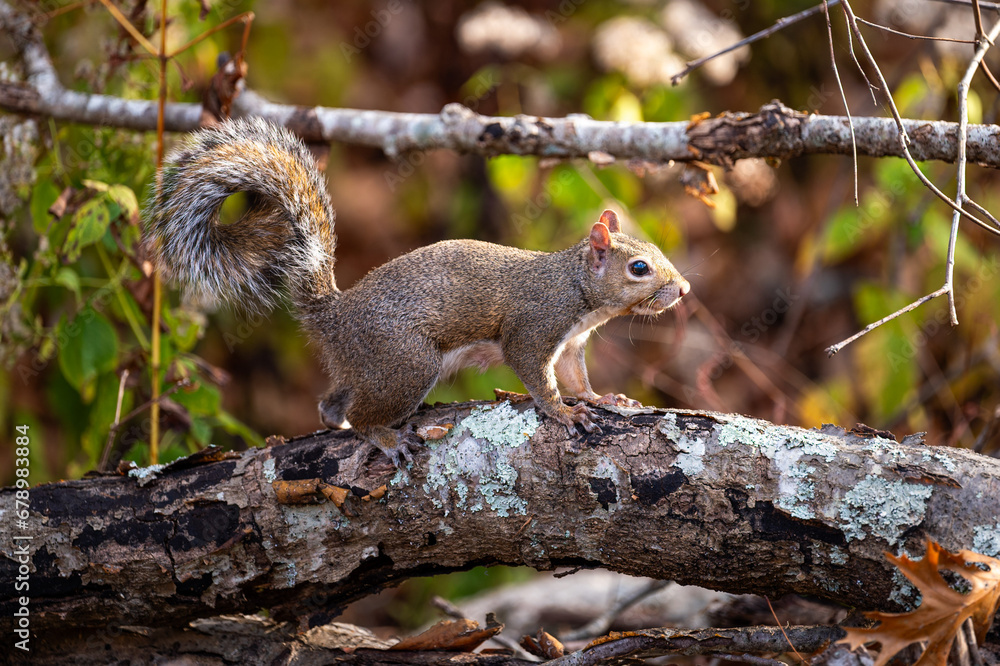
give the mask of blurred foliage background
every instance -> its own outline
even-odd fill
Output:
[[[589,367],[595,390],[623,392],[649,405],[724,410],[807,427],[861,422],[902,435],[926,430],[928,443],[998,453],[1000,266],[996,241],[974,228],[962,227],[956,269],[960,327],[948,325],[946,301],[937,299],[827,358],[824,348],[943,284],[950,212],[921,186],[901,159],[859,159],[859,206],[853,204],[853,162],[844,156],[808,156],[777,165],[749,159],[716,173],[721,189],[712,208],[683,192],[681,165],[599,167],[584,161],[552,165],[521,157],[480,158],[441,151],[392,161],[376,150],[334,144],[326,157],[329,187],[337,214],[339,286],[348,287],[373,267],[414,248],[446,238],[467,237],[549,251],[579,241],[606,206],[626,212],[629,231],[657,242],[692,283],[693,293],[675,314],[609,323],[591,342]],[[753,111],[775,98],[796,109],[842,116],[843,107],[829,61],[826,22],[818,15],[696,71],[676,87],[668,81],[684,64],[813,4],[814,0],[534,0],[506,5],[435,0],[212,2],[203,22],[196,1],[170,1],[169,43],[178,46],[240,11],[255,11],[247,55],[249,86],[274,102],[433,113],[458,101],[482,114],[562,116],[576,112],[611,121],[678,121],[702,112]],[[108,441],[121,387],[123,416],[149,400],[149,283],[135,260],[141,202],[154,177],[155,136],[148,134],[0,114],[0,171],[2,355],[0,441],[13,440],[15,425],[31,426],[31,483],[80,476],[106,458],[147,462],[148,410],[140,410]],[[171,291],[165,306],[164,391],[187,378],[164,405],[164,461],[213,443],[239,449],[273,434],[296,436],[320,428],[315,404],[326,385],[322,370],[286,310],[254,318],[226,309],[205,314]],[[142,100],[156,98],[156,70],[98,3],[58,14],[66,2],[38,4],[44,35],[65,86]],[[955,119],[955,89],[973,47],[917,40],[864,28],[905,118]],[[925,1],[857,3],[859,15],[899,30],[972,39],[969,10]],[[242,32],[238,25],[212,36],[178,58],[170,73],[170,101],[200,101],[221,53],[238,51]],[[832,13],[838,63],[853,115],[884,115],[850,57],[839,8]],[[429,402],[491,398],[493,388],[522,389],[504,367],[481,375],[471,370],[436,388]],[[995,214],[1000,208],[996,171],[971,168],[969,194]],[[998,94],[979,76],[970,95],[971,122],[996,122]],[[154,9],[140,0],[127,0],[118,4],[150,36],[157,31]],[[954,166],[929,162],[921,168],[942,189],[954,193]],[[21,76],[10,45],[0,36],[0,76],[13,81]],[[0,446],[0,483],[11,483],[13,452]]]

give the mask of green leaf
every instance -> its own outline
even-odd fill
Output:
[[[92,190],[100,192],[107,192],[109,189],[109,185],[103,182],[91,179],[83,179],[82,184],[86,187]]]
[[[77,274],[72,268],[66,267],[61,267],[54,278],[56,283],[61,285],[71,291],[79,302],[82,298],[79,278]]]
[[[192,416],[213,416],[218,414],[221,406],[221,397],[219,391],[214,387],[202,383],[192,390],[180,390],[173,395],[173,400],[188,409]]]
[[[107,196],[118,205],[124,218],[130,221],[137,221],[139,216],[139,206],[137,198],[132,189],[124,185],[117,184],[110,186]]]
[[[56,200],[60,193],[59,189],[50,181],[39,181],[33,189],[30,201],[30,208],[34,230],[39,234],[45,234],[48,230],[53,219],[48,210]]]
[[[59,365],[67,381],[80,392],[85,402],[90,402],[94,396],[94,382],[99,373],[112,371],[117,364],[118,344],[116,332],[108,320],[91,308],[81,311],[71,322],[61,321],[57,330],[57,344],[59,348]]]
[[[191,425],[189,433],[191,437],[202,448],[210,444],[211,442],[212,427],[205,419],[199,418],[192,418]]]
[[[74,216],[73,225],[69,232],[64,250],[68,261],[72,262],[79,258],[80,253],[83,248],[100,240],[107,231],[110,221],[110,212],[102,197],[92,199],[84,204]]]

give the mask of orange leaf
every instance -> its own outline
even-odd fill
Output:
[[[866,643],[879,642],[883,646],[874,666],[883,666],[902,649],[915,642],[928,644],[915,666],[945,666],[953,642],[965,619],[972,618],[978,641],[984,640],[1000,602],[1000,561],[968,550],[953,554],[928,539],[925,558],[918,561],[910,560],[905,554],[898,558],[886,552],[886,557],[918,588],[922,596],[921,605],[911,612],[895,614],[876,612],[865,613],[868,617],[879,621],[879,625],[870,629],[846,628],[847,636],[839,642],[847,644],[853,650]],[[970,583],[971,591],[967,594],[962,594],[951,588],[940,574],[939,569],[951,571],[960,575]]]
[[[503,629],[503,625],[488,623],[486,628],[481,628],[477,622],[467,619],[459,620],[446,620],[439,622],[419,635],[406,638],[394,645],[390,650],[400,650],[423,651],[427,650],[450,651],[463,651],[470,652]]]

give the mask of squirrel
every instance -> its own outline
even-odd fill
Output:
[[[290,132],[259,119],[229,121],[197,132],[170,155],[162,171],[162,186],[146,208],[146,248],[163,275],[207,301],[220,296],[252,312],[272,306],[285,284],[300,323],[315,346],[332,383],[319,405],[321,422],[328,427],[352,427],[362,440],[384,452],[398,468],[421,442],[413,432],[398,427],[415,411],[438,380],[463,367],[509,364],[542,411],[575,433],[576,423],[589,433],[597,429],[587,403],[638,406],[622,394],[597,395],[589,383],[584,354],[585,341],[596,327],[621,314],[656,315],[674,306],[691,287],[656,246],[624,234],[614,211],[605,211],[584,240],[558,253],[531,251],[475,240],[447,240],[416,249],[374,269],[347,291],[338,290],[334,276],[335,216],[323,179],[308,149]],[[241,219],[228,225],[220,222],[220,207],[231,194],[246,192],[248,207]],[[581,401],[571,407],[561,401],[556,378]]]

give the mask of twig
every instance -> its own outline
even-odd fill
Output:
[[[777,625],[782,632],[782,634],[788,643],[796,657],[798,657],[802,664],[806,664],[807,662],[797,650],[785,632],[781,622],[778,618],[769,597],[765,595],[764,598],[767,603],[773,617]]]
[[[951,4],[967,6],[973,5],[973,0],[932,0],[944,4]],[[980,1],[978,6],[985,8],[1000,10],[1000,3],[994,2]]]
[[[972,666],[984,666],[984,662],[978,647],[974,626],[971,618],[967,618],[963,625],[963,632],[965,635],[965,641],[967,645],[970,659]]]
[[[998,20],[988,34],[983,34],[978,0],[974,4],[977,21],[977,48],[958,87],[959,115],[959,124],[956,199],[959,206],[967,200],[966,187],[968,121],[968,94],[972,79],[987,51],[1000,33],[1000,20]],[[960,215],[957,210],[953,215],[947,257],[945,286],[948,290],[950,320],[953,326],[958,324],[953,285],[954,275],[954,257],[960,219]],[[979,211],[984,210],[977,205]]]
[[[975,40],[968,40],[953,38],[942,37],[926,35],[918,35],[897,30],[884,25],[873,22],[857,17],[858,22],[871,27],[900,36],[916,40],[924,40],[946,42],[954,43],[975,44]]]
[[[864,80],[868,87],[869,94],[871,95],[873,104],[877,106],[878,104],[876,92],[880,89],[872,83],[857,57],[853,43],[853,37],[849,15],[844,10],[843,14],[847,31],[848,49],[852,59],[858,71]]]
[[[857,145],[853,121],[841,78],[837,66],[834,45],[832,26],[829,11],[829,3],[825,0],[823,1],[823,10],[828,32],[828,37],[830,52],[831,64],[846,113],[851,134],[853,175],[854,177],[853,182],[854,202],[856,208],[859,204],[858,162],[857,153]]]
[[[886,98],[899,130],[899,135],[904,154],[913,171],[928,188],[954,209],[947,259],[945,283],[941,288],[870,325],[858,333],[837,344],[825,349],[831,357],[848,344],[887,322],[942,294],[948,294],[950,318],[952,325],[958,325],[954,294],[954,256],[959,224],[962,216],[968,217],[995,235],[997,230],[962,209],[962,204],[968,200],[965,191],[965,174],[967,162],[968,113],[967,108],[967,97],[972,77],[990,46],[1000,33],[1000,21],[983,37],[977,36],[977,49],[959,86],[959,124],[957,190],[956,199],[953,201],[937,189],[918,168],[908,149],[909,139],[894,101],[879,67],[862,36],[849,2],[844,0],[843,7],[853,31],[886,92]],[[996,225],[996,218],[977,205],[976,209],[983,213]]]
[[[684,69],[671,77],[671,84],[675,85],[692,71],[700,67],[710,60],[752,43],[768,37],[786,27],[818,13],[828,4],[825,0],[823,3],[790,16],[779,19],[770,27],[760,31],[717,52],[687,63]],[[837,4],[842,0],[829,0],[829,7]]]
[[[191,385],[191,381],[187,378],[183,378],[161,393],[154,399],[148,400],[132,410],[120,419],[116,416],[115,422],[109,431],[108,439],[99,469],[103,470],[110,452],[110,448],[116,434],[121,425],[151,406],[158,405],[161,401],[181,388],[185,388]],[[124,377],[127,376],[128,370],[123,372],[122,387],[124,384]],[[121,394],[120,392],[118,406],[120,411],[121,403]]]
[[[831,357],[840,351],[844,347],[875,329],[897,317],[913,310],[930,300],[949,292],[947,285],[942,287],[927,295],[913,302],[891,314],[867,326],[859,332],[840,342],[825,349],[826,353]]]
[[[560,639],[564,642],[583,640],[602,635],[609,629],[614,621],[627,609],[654,593],[666,587],[671,581],[657,580],[652,580],[618,601],[610,608],[587,624],[577,629],[560,635]]]
[[[116,412],[114,421],[109,431],[108,437],[98,467],[98,471],[105,471],[110,453],[114,440],[114,438],[120,423],[120,417],[123,400],[125,383],[129,375],[129,371],[126,367],[122,372],[117,399]]]
[[[897,107],[891,94],[887,83],[858,26],[855,15],[848,0],[842,0],[841,4],[847,16],[850,27],[858,41],[868,62],[873,68],[878,78],[881,89],[884,91],[887,103],[898,128],[900,147],[904,157],[914,173],[923,184],[940,199],[961,215],[966,217],[994,235],[1000,235],[1000,231],[962,209],[960,205],[947,196],[930,181],[920,170],[909,149],[910,140]],[[994,225],[1000,226],[996,219],[991,217]]]

